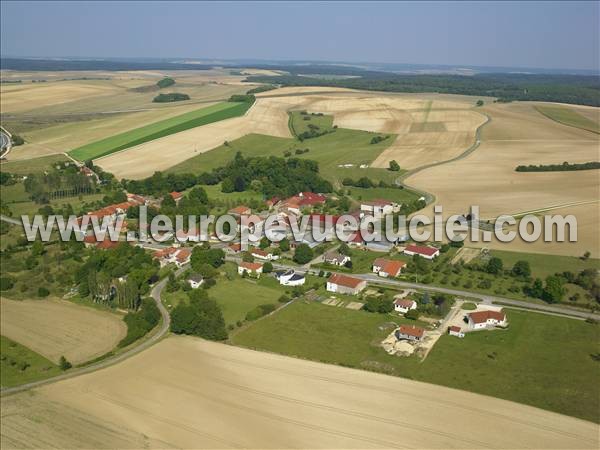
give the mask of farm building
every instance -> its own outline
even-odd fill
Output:
[[[413,310],[417,308],[417,304],[414,300],[406,299],[398,299],[394,300],[394,310],[399,313],[404,314],[408,312],[409,310]]]
[[[457,326],[450,326],[448,329],[448,334],[452,336],[455,336],[460,338],[464,338],[465,335],[461,328]]]
[[[202,275],[198,274],[192,274],[188,277],[187,281],[189,285],[190,285],[192,289],[196,289],[201,286],[204,280],[203,279]]]
[[[327,291],[353,295],[357,294],[366,288],[367,282],[364,280],[340,274],[334,274],[327,280]]]
[[[306,280],[305,276],[301,274],[296,273],[294,270],[290,269],[291,270],[276,272],[275,275],[281,285],[288,286],[297,286],[304,285]]]
[[[482,311],[477,311],[467,314],[468,324],[469,328],[474,330],[479,329],[483,329],[498,326],[502,327],[508,324],[507,320],[506,315],[503,310],[495,311],[497,310],[486,310]]]
[[[346,264],[347,262],[352,261],[350,257],[346,255],[342,255],[342,254],[334,250],[334,251],[327,252],[324,256],[324,260],[326,263],[338,266],[342,266]]]
[[[409,245],[404,249],[403,253],[409,256],[417,255],[427,259],[432,260],[440,254],[439,249],[434,248],[434,247],[413,245]]]
[[[399,205],[395,203],[385,200],[375,200],[361,203],[360,212],[361,218],[367,216],[371,216],[375,218],[380,218],[398,211],[399,209]]]
[[[396,277],[400,274],[402,269],[406,266],[406,262],[391,260],[383,258],[378,258],[374,260],[372,267],[372,271],[382,277]]]
[[[403,325],[397,329],[395,333],[398,340],[420,341],[423,337],[425,329],[420,328],[413,325],[409,326]]]
[[[241,261],[238,266],[238,274],[241,275],[245,273],[259,277],[262,272],[263,268],[263,263],[256,263]]]

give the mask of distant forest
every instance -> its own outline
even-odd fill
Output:
[[[155,62],[128,61],[110,60],[57,60],[35,59],[2,58],[0,65],[3,70],[28,71],[74,71],[87,70],[91,71],[95,70],[114,71],[151,70],[207,70],[213,67],[209,65],[164,62],[159,61]]]
[[[290,71],[290,75],[276,76],[249,76],[247,82],[274,84],[285,86],[326,86],[378,91],[415,93],[430,92],[495,97],[501,102],[533,100],[587,105],[592,106],[600,106],[600,78],[596,76],[580,75],[480,74],[471,76],[457,75],[402,75],[383,72],[363,71],[351,68],[326,66],[292,67],[276,66],[271,69]],[[327,75],[334,76],[339,78],[327,78]],[[306,76],[319,74],[319,77]],[[352,76],[352,78],[343,78],[343,76]]]

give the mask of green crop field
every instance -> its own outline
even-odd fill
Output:
[[[600,134],[600,124],[593,121],[578,113],[571,108],[559,106],[537,105],[535,109],[545,116],[557,122],[570,126],[583,129],[595,133]]]
[[[226,119],[243,115],[251,107],[250,103],[224,102],[164,120],[110,137],[73,149],[69,153],[72,157],[82,161],[97,158],[156,139],[193,128]]]
[[[600,391],[600,362],[595,358],[600,352],[600,326],[586,322],[528,312],[508,310],[510,329],[470,333],[463,340],[446,335],[442,336],[423,363],[415,356],[405,358],[388,355],[377,345],[391,330],[381,331],[379,326],[392,320],[400,324],[406,319],[298,301],[269,317],[253,324],[233,337],[233,342],[237,345],[335,364],[380,371],[390,374],[502,398],[593,421],[599,423]]]
[[[59,367],[42,356],[23,346],[3,336],[0,336],[0,378],[2,387],[10,387],[58,375],[60,371]]]
[[[309,113],[303,114],[299,111],[292,111],[290,115],[289,123],[290,129],[293,135],[298,136],[303,133],[311,131],[309,125],[312,125],[318,127],[318,131],[330,131],[333,127],[333,116],[329,115],[320,115],[316,113]]]

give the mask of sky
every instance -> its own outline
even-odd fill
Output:
[[[423,64],[582,69],[598,70],[600,66],[600,2],[377,2],[30,2],[1,0],[1,56],[40,57],[131,57],[233,59],[301,60]]]

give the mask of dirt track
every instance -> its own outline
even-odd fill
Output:
[[[246,350],[186,337],[171,337],[145,352],[111,368],[48,386],[34,391],[2,398],[2,448],[21,446],[54,447],[102,447],[271,448],[598,448],[598,425],[509,402],[402,379]]]

